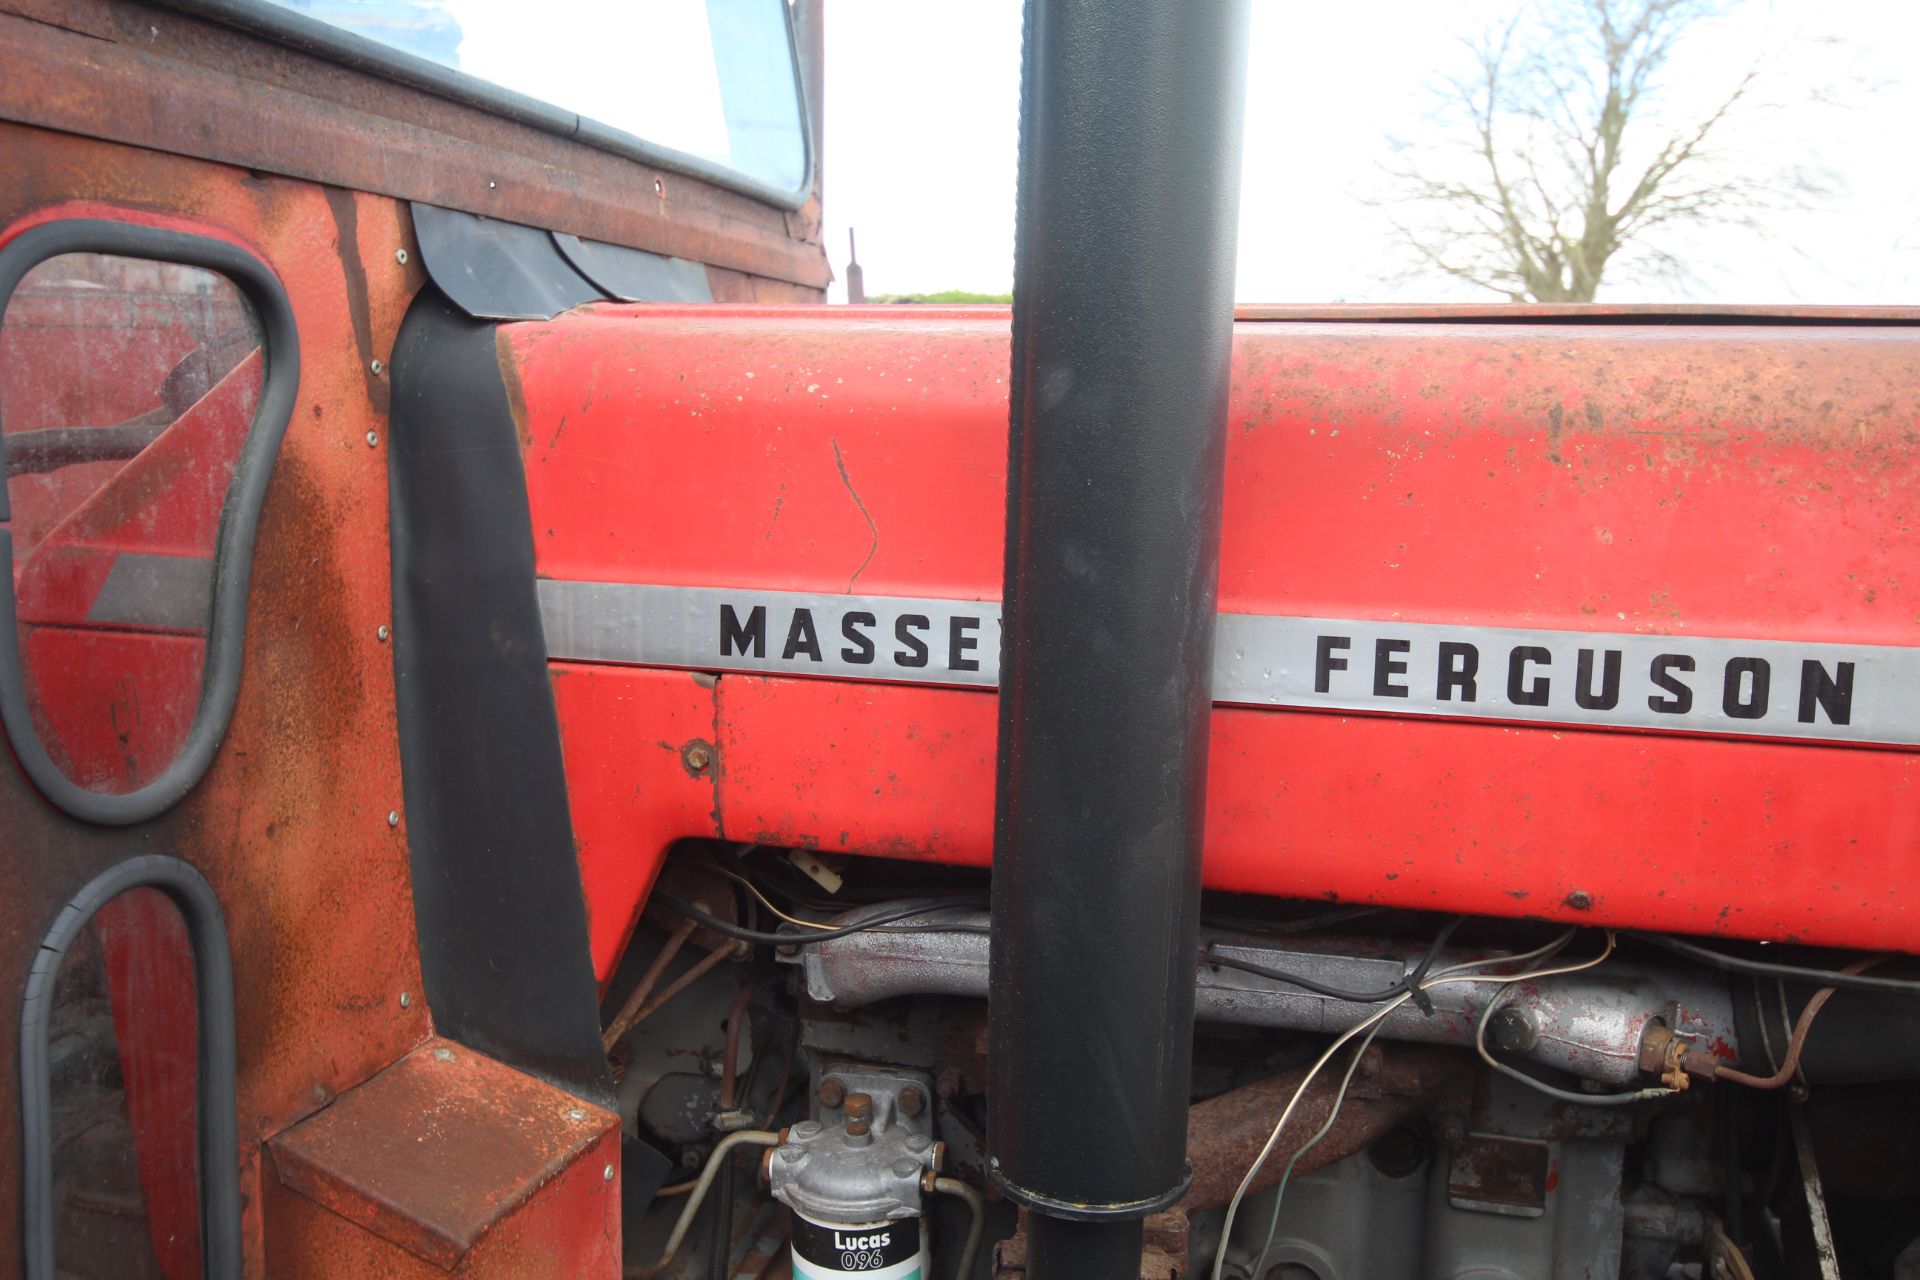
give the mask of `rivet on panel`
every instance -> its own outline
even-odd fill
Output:
[[[377,629],[377,638],[383,642],[387,641],[391,635],[391,630],[388,625],[382,624]]]
[[[404,266],[409,262],[409,256],[406,248],[401,248],[396,251],[395,258],[397,263]]]
[[[399,996],[399,1004],[401,1008],[405,1009],[410,1007],[412,1000],[410,992],[403,992]]]
[[[369,366],[371,373],[377,376],[383,373],[385,369],[384,363],[380,359],[376,358],[371,361]]]
[[[433,1050],[433,1056],[436,1060],[445,1062],[452,1061],[454,1054],[450,1048],[440,1047]]]
[[[390,811],[387,816],[387,824],[391,827],[397,827],[399,823],[400,817],[398,811]]]
[[[377,431],[369,430],[366,434],[366,441],[369,447],[376,447],[379,442],[379,437]]]
[[[587,1118],[587,1114],[583,1109],[577,1108],[571,1108],[566,1113],[567,1117],[574,1122],[583,1121]]]
[[[603,1169],[603,1180],[608,1182],[612,1181],[615,1175],[615,1166],[609,1162]]]

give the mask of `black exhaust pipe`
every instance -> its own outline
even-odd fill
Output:
[[[1013,322],[1012,406],[994,867],[989,1056],[989,1167],[1004,1192],[1029,1208],[1029,1276],[1137,1280],[1143,1217],[1178,1200],[1183,1190],[1217,572],[1221,522],[1247,16],[1246,1],[1027,0]]]

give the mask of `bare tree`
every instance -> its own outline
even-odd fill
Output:
[[[1676,233],[1705,224],[1734,224],[1758,230],[1763,212],[1804,205],[1829,191],[1832,179],[1813,166],[1775,162],[1741,165],[1715,150],[1735,118],[1761,110],[1762,69],[1754,65],[1689,118],[1676,121],[1654,110],[1677,43],[1697,24],[1723,12],[1721,0],[1544,0],[1494,34],[1469,43],[1472,71],[1441,82],[1434,122],[1444,138],[1440,148],[1397,143],[1385,207],[1416,276],[1436,272],[1520,301],[1591,302],[1610,271],[1684,283],[1692,277]]]

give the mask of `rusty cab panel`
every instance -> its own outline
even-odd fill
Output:
[[[8,285],[0,361],[6,490],[0,521],[11,559],[4,707],[10,752],[0,785],[0,986],[10,993],[0,1052],[0,1221],[2,1274],[87,1276],[507,1274],[617,1274],[620,1165],[575,864],[567,839],[503,852],[485,892],[520,902],[527,919],[475,919],[467,898],[424,904],[447,928],[418,944],[414,816],[425,802],[404,794],[388,490],[399,338],[410,309],[437,303],[489,349],[496,314],[545,315],[588,299],[818,301],[828,278],[798,93],[799,170],[787,156],[785,187],[524,111],[307,39],[269,4],[229,20],[137,4],[21,1],[0,4],[0,270]],[[449,1136],[432,1179],[380,1155],[395,1132]],[[798,68],[782,4],[769,37]],[[476,293],[472,264],[508,262]]]

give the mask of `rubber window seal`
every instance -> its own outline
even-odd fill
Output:
[[[164,892],[182,913],[192,948],[196,982],[199,1157],[203,1279],[241,1280],[242,1261],[235,1021],[231,953],[223,915],[211,886],[197,870],[177,857],[151,853],[119,862],[92,880],[63,907],[35,953],[26,982],[21,1016],[20,1063],[22,1172],[21,1191],[24,1280],[56,1280],[49,1024],[60,967],[70,947],[103,905],[130,889],[151,888]]]
[[[49,755],[30,714],[26,676],[19,645],[10,531],[0,527],[0,563],[8,566],[8,588],[0,593],[0,721],[22,768],[44,798],[71,817],[101,826],[125,826],[147,821],[177,804],[203,777],[224,738],[238,695],[254,547],[262,505],[298,391],[300,364],[297,326],[284,288],[265,262],[235,245],[203,235],[101,219],[68,219],[31,227],[0,248],[0,316],[23,277],[43,261],[68,253],[101,253],[197,267],[224,275],[252,305],[261,326],[264,377],[260,397],[225,498],[215,550],[212,598],[199,702],[183,745],[157,777],[134,791],[116,794],[91,791],[70,780]],[[4,474],[4,436],[0,434],[0,475]],[[10,513],[0,498],[0,521]]]

